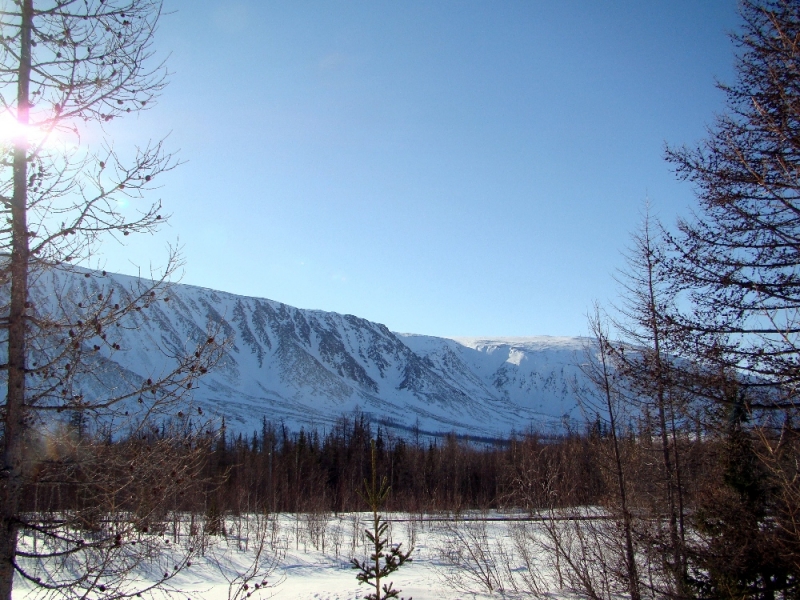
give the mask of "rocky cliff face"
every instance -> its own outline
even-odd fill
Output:
[[[121,349],[105,359],[106,379],[155,378],[172,364],[172,356],[184,354],[213,330],[228,340],[228,347],[217,367],[204,377],[194,393],[194,402],[213,415],[225,416],[229,428],[249,433],[260,427],[262,416],[275,422],[284,421],[289,427],[330,425],[343,414],[357,409],[401,431],[417,427],[426,432],[455,432],[479,436],[499,436],[533,427],[544,429],[558,427],[566,417],[578,417],[574,390],[583,380],[575,363],[581,357],[582,340],[575,338],[450,339],[390,332],[385,326],[350,315],[300,309],[266,299],[244,297],[203,288],[177,284],[168,289],[169,302],[156,301],[131,317],[117,332]],[[123,294],[140,284],[134,277],[88,272],[41,279],[39,293],[46,297],[56,285],[62,294],[95,296],[99,293]],[[86,381],[87,393],[96,393],[90,383]]]

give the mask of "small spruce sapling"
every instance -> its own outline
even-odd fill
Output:
[[[365,583],[375,589],[364,598],[368,600],[384,600],[392,598],[400,598],[399,594],[401,590],[395,590],[392,582],[381,585],[381,581],[400,568],[404,563],[413,561],[410,556],[413,551],[413,547],[406,552],[401,551],[401,544],[390,545],[387,536],[388,523],[384,521],[379,512],[388,496],[390,489],[384,476],[378,486],[377,477],[376,454],[375,440],[371,441],[371,482],[364,480],[364,492],[359,494],[373,511],[373,528],[365,530],[366,535],[372,545],[374,551],[369,558],[363,561],[352,558],[353,568],[360,570],[356,577],[360,584]]]

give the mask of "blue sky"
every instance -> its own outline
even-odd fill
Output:
[[[295,306],[349,313],[386,324],[391,330],[439,335],[578,335],[586,332],[585,316],[593,301],[608,302],[618,293],[612,277],[631,231],[636,228],[646,196],[666,223],[688,213],[694,203],[690,186],[677,180],[663,159],[665,145],[699,142],[725,100],[713,81],[733,79],[733,47],[727,36],[738,24],[735,0],[359,2],[166,0],[156,48],[172,69],[171,83],[156,109],[121,123],[113,132],[117,146],[165,134],[185,164],[165,177],[159,194],[172,220],[157,236],[131,240],[127,247],[103,245],[103,266],[127,274],[164,260],[166,244],[179,240],[186,263],[182,282],[281,301]]]

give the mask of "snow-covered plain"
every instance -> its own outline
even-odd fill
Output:
[[[283,599],[353,600],[365,597],[370,590],[366,585],[359,585],[350,562],[351,557],[365,558],[369,552],[364,531],[371,519],[371,513],[307,514],[230,518],[226,520],[225,535],[203,537],[201,553],[196,549],[190,567],[180,571],[156,597],[168,597],[178,600],[246,600],[245,582],[251,600],[272,598]],[[454,519],[452,515],[388,514],[390,541],[414,548],[411,561],[389,578],[405,599],[474,599],[530,597],[530,576],[538,577],[539,590],[549,597],[569,597],[557,588],[551,564],[541,549],[542,525],[536,521],[528,521],[523,514],[490,512],[462,515]],[[139,587],[158,578],[163,569],[148,563],[143,565],[133,574]],[[40,591],[18,577],[15,583],[14,600],[31,600],[40,596]],[[166,546],[160,562],[171,563],[187,546]],[[520,541],[533,553],[527,557],[521,549]],[[472,560],[476,554],[486,556],[478,561]],[[253,576],[243,581],[241,573]],[[184,543],[198,544],[195,538]]]

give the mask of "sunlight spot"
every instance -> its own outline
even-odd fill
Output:
[[[46,137],[46,133],[37,127],[21,124],[10,111],[5,111],[0,114],[0,139],[4,144],[11,143],[15,140],[21,137],[25,137],[31,144],[37,144],[42,142]]]
[[[31,147],[41,147],[52,148],[66,146],[74,146],[74,143],[69,144],[54,131],[49,131],[44,127],[33,125],[25,125],[20,123],[11,111],[6,110],[0,113],[0,146],[9,146],[13,145],[14,141],[22,137],[26,138]]]

